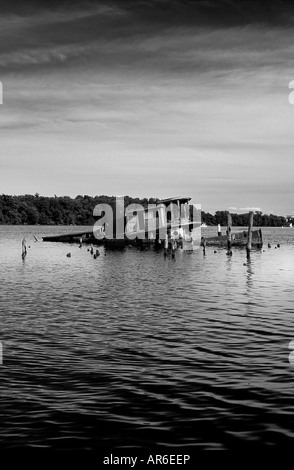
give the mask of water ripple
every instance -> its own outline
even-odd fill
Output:
[[[293,232],[289,229],[265,229],[265,250],[253,251],[250,263],[246,260],[244,251],[235,249],[232,258],[227,257],[224,250],[207,249],[206,256],[199,250],[189,254],[179,251],[174,261],[152,251],[144,252],[129,248],[123,252],[101,252],[101,256],[95,261],[84,246],[81,250],[75,245],[35,243],[31,235],[66,230],[53,227],[1,227],[0,312],[4,362],[0,369],[0,417],[1,421],[0,444],[8,448],[23,446],[30,448],[95,449],[102,445],[111,449],[144,448],[149,447],[218,449],[288,444],[293,439],[294,419],[294,369],[289,363],[289,343],[294,337],[293,282]],[[25,234],[31,247],[24,263],[20,256],[20,240]],[[280,249],[267,249],[267,242],[282,244]],[[72,258],[65,257],[70,250]]]

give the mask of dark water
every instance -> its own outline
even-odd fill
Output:
[[[234,250],[230,259],[225,251],[208,248],[206,256],[199,250],[190,253],[178,251],[175,260],[152,251],[140,252],[133,248],[122,252],[107,252],[94,261],[84,246],[81,250],[75,245],[34,242],[33,236],[68,231],[68,227],[2,227],[0,231],[0,339],[3,345],[3,364],[0,368],[0,446],[4,448],[25,447],[64,449],[145,449],[157,447],[167,451],[198,449],[231,449],[291,444],[294,437],[294,368],[289,362],[289,342],[294,339],[294,229],[264,229],[265,251],[254,251],[248,264],[243,250]],[[25,263],[21,259],[21,239],[25,234],[30,247]],[[207,228],[204,233],[215,234],[216,228]],[[266,248],[268,240],[273,244],[271,249]],[[275,249],[275,243],[281,243],[281,249]]]

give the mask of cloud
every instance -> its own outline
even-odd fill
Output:
[[[251,212],[249,211],[258,212],[262,212],[261,208],[257,207],[242,207],[244,208],[239,208],[240,211]]]
[[[54,49],[56,50],[49,49],[27,50],[22,50],[14,53],[6,54],[0,54],[0,67],[15,66],[15,65],[23,67],[30,65],[41,65],[54,63],[62,63],[70,56],[66,53],[65,48],[61,49]]]
[[[258,212],[262,212],[261,208],[259,207],[240,207],[240,208],[233,206],[231,206],[226,209],[231,212],[237,212],[235,213],[242,212],[251,212],[249,211]]]
[[[113,0],[106,2],[88,2],[85,6],[80,2],[74,2],[73,7],[68,11],[68,2],[53,2],[50,8],[36,8],[33,14],[25,15],[20,7],[0,19],[0,67],[4,73],[17,67],[32,66],[35,74],[38,65],[43,68],[48,64],[59,66],[60,62],[70,60],[79,61],[77,65],[96,65],[101,69],[121,69],[144,70],[148,73],[172,73],[177,76],[191,74],[229,74],[254,73],[259,70],[283,65],[287,61],[291,63],[292,54],[291,43],[291,30],[287,30],[287,35],[281,23],[273,24],[264,21],[260,24],[252,19],[244,23],[236,21],[236,12],[263,12],[266,18],[273,5],[268,8],[252,6],[252,2],[229,1],[198,1],[190,2],[150,0],[134,2]],[[287,11],[280,6],[277,11]],[[216,18],[220,23],[215,25]],[[28,5],[36,5],[33,1]]]
[[[0,110],[1,142],[1,163],[6,161],[6,173],[0,176],[4,185],[14,184],[14,191],[36,192],[41,185],[50,193],[68,192],[74,195],[80,192],[126,193],[130,187],[134,195],[142,193],[159,196],[185,192],[215,210],[233,204],[245,211],[266,207],[276,188],[276,205],[282,205],[284,200],[291,200],[293,165],[293,109],[288,102],[288,84],[294,77],[292,63],[294,31],[289,25],[291,18],[283,20],[287,5],[279,6],[276,19],[270,13],[274,7],[247,6],[245,1],[137,1],[80,2],[73,2],[69,10],[67,2],[52,2],[50,7],[25,2],[25,6],[4,11],[0,24],[0,77],[4,85],[4,104]],[[58,176],[62,167],[68,168],[67,187],[63,189],[64,180]],[[34,179],[28,175],[30,167],[34,167]],[[23,178],[23,165],[29,170]]]

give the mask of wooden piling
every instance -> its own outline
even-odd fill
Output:
[[[206,240],[207,239],[203,238],[203,253],[205,256],[206,252]]]
[[[24,260],[27,254],[26,238],[24,237],[22,240],[22,259]]]
[[[252,210],[249,214],[249,221],[248,232],[246,250],[247,254],[247,258],[250,258],[250,256],[252,245],[252,236],[253,218],[253,213]]]
[[[228,211],[227,218],[227,244],[228,250],[227,254],[230,255],[232,254],[231,246],[232,240],[231,234],[232,230],[232,217],[230,213]]]

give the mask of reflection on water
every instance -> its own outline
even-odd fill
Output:
[[[34,242],[33,234],[40,240],[42,234],[66,232],[68,227],[27,227],[0,227],[1,246],[0,257],[0,312],[4,362],[0,369],[0,444],[6,447],[29,446],[36,447],[97,449],[100,445],[110,449],[159,447],[168,449],[197,447],[207,449],[230,448],[291,443],[294,431],[294,368],[288,362],[288,344],[294,337],[293,298],[294,264],[293,230],[289,229],[264,229],[265,248],[253,252],[249,262],[244,250],[234,249],[232,257],[226,256],[226,250],[207,248],[205,257],[201,249],[191,253],[178,251],[175,260],[152,251],[141,252],[134,248],[119,252],[106,252],[101,248],[101,256],[95,261],[85,246]],[[25,235],[30,246],[25,262],[21,261],[21,240]],[[215,228],[207,228],[206,233],[212,235]],[[273,248],[267,248],[267,241],[272,242]],[[281,242],[281,249],[273,247]]]
[[[251,261],[251,257],[248,261],[247,259],[247,272],[246,283],[248,295],[249,297],[253,286],[253,273],[254,273]]]

